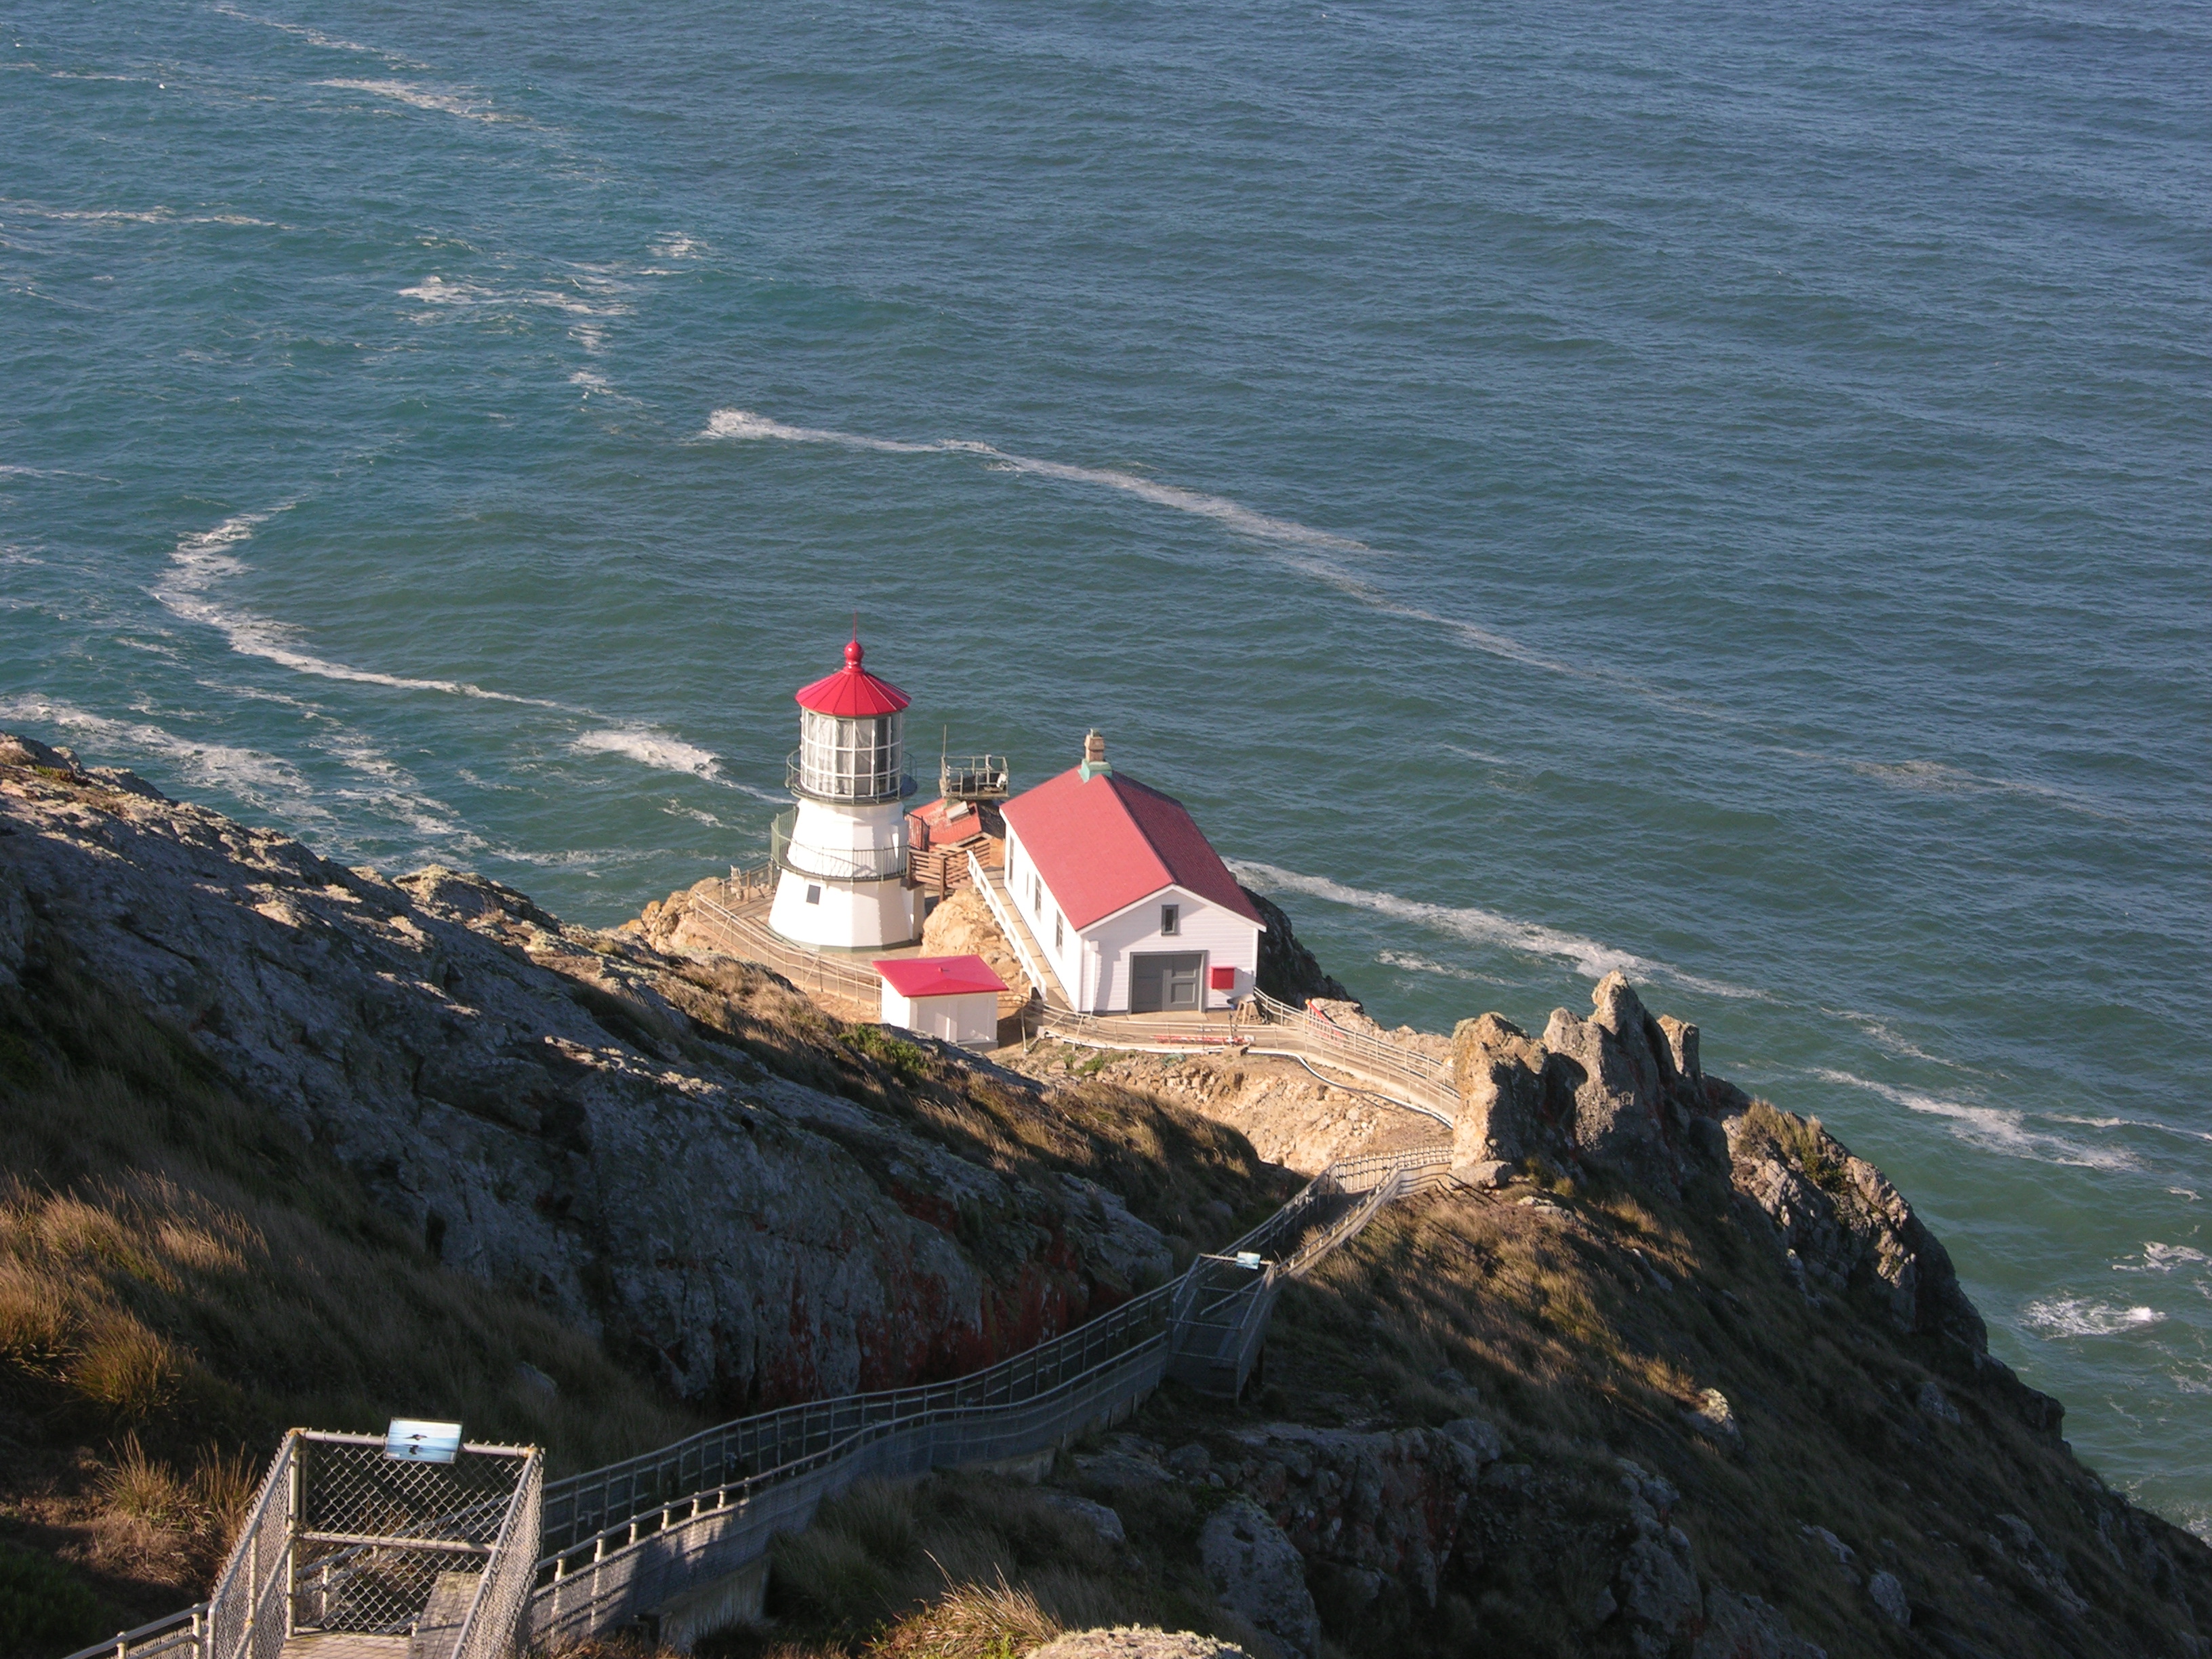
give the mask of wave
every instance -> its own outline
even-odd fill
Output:
[[[322,81],[314,84],[326,88],[362,91],[416,108],[453,115],[463,118],[488,124],[510,122],[519,118],[501,114],[478,100],[473,101],[455,94],[437,91],[401,81],[339,78]]]
[[[1378,952],[1376,960],[1383,965],[1471,982],[1505,985],[1512,982],[1500,976],[1483,974],[1472,969],[1437,962],[1425,957],[1390,950]]]
[[[425,70],[430,66],[384,50],[330,35],[311,27],[246,12],[222,0],[218,0],[210,9],[217,14],[243,22],[276,29],[322,48],[379,58],[395,66]]]
[[[877,438],[836,430],[788,425],[749,411],[732,408],[714,410],[701,437],[712,440],[769,441],[824,444],[883,453],[973,455],[995,464],[1000,470],[1115,489],[1154,504],[1212,520],[1255,538],[1280,544],[1358,552],[1376,550],[1352,538],[1257,512],[1231,499],[1156,482],[1127,471],[1078,465],[1020,455],[978,441],[953,439],[920,442]]]
[[[194,787],[223,792],[263,810],[281,811],[295,821],[329,819],[329,809],[320,805],[306,779],[289,763],[266,752],[183,737],[153,725],[108,718],[67,703],[27,694],[0,702],[0,720],[39,726],[90,739],[103,755],[139,760],[159,758]]]
[[[2137,1170],[2139,1161],[2126,1150],[2084,1145],[2064,1137],[2029,1127],[2022,1111],[1960,1102],[1829,1069],[1818,1067],[1811,1074],[1823,1080],[1867,1091],[1917,1113],[1948,1119],[1954,1135],[1972,1146],[2034,1162],[2112,1170]]]
[[[394,675],[353,667],[300,649],[297,629],[252,613],[227,611],[209,597],[210,588],[246,570],[245,563],[226,550],[251,539],[259,526],[295,507],[297,501],[287,501],[270,509],[232,515],[206,531],[182,538],[173,552],[170,571],[149,591],[173,616],[222,632],[236,653],[268,660],[298,672],[337,681],[443,694],[578,714],[586,712],[557,702],[493,690],[469,682]]]
[[[2162,1323],[2166,1316],[2148,1306],[2120,1307],[2084,1297],[2053,1297],[2031,1301],[2024,1310],[2024,1321],[2029,1328],[2051,1337],[2107,1336]]]
[[[462,307],[499,304],[541,307],[581,317],[600,319],[633,314],[634,307],[621,301],[595,302],[554,289],[518,290],[493,288],[465,281],[448,281],[434,272],[413,286],[398,290],[399,297],[410,298],[426,304]],[[597,331],[579,324],[578,331],[592,333],[596,343]],[[610,290],[613,284],[599,283],[592,285]]]
[[[1230,866],[1240,878],[1270,888],[1297,891],[1421,925],[1435,931],[1528,955],[1566,960],[1594,981],[1615,969],[1641,980],[1663,979],[1685,988],[1730,998],[1766,1000],[1765,992],[1696,976],[1675,967],[1546,927],[1507,917],[1474,907],[1455,908],[1351,886],[1256,861],[1230,860]]]
[[[638,729],[606,729],[583,732],[572,740],[569,746],[573,752],[584,755],[617,754],[653,769],[686,774],[705,779],[717,778],[720,761],[708,751],[675,738]]]

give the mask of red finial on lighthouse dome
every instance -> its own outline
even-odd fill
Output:
[[[845,667],[798,690],[794,699],[809,712],[841,718],[878,717],[897,713],[908,708],[910,700],[902,690],[863,668],[864,650],[855,634],[845,648]]]

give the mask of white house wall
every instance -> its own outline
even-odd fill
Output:
[[[1124,1011],[1130,1006],[1131,954],[1203,952],[1206,969],[1229,965],[1237,969],[1237,982],[1231,992],[1215,991],[1206,983],[1203,1006],[1211,1008],[1226,1007],[1235,996],[1249,994],[1254,988],[1260,929],[1249,919],[1173,885],[1094,925],[1085,936],[1096,945],[1102,983],[1089,988],[1093,1012]],[[1171,936],[1159,933],[1160,907],[1170,902],[1179,906],[1178,931]]]

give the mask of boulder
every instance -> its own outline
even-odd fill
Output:
[[[1708,1589],[1704,1604],[1705,1626],[1691,1646],[1692,1659],[1827,1659],[1824,1650],[1796,1636],[1782,1612],[1756,1596],[1740,1595],[1717,1583]]]
[[[1232,1498],[1206,1521],[1199,1540],[1200,1561],[1220,1603],[1272,1638],[1295,1659],[1316,1659],[1321,1639],[1320,1619],[1305,1579],[1304,1560],[1287,1536],[1266,1511],[1247,1498]]]
[[[1474,1185],[1497,1185],[1491,1166],[1510,1166],[1540,1149],[1553,1127],[1545,1094],[1547,1051],[1522,1030],[1494,1012],[1458,1024],[1452,1039],[1453,1077],[1462,1103],[1454,1126],[1453,1171]]]
[[[1151,1628],[1121,1627],[1066,1632],[1030,1653],[1029,1659],[1251,1659],[1246,1650],[1218,1639],[1187,1632],[1170,1632]]]
[[[1126,1544],[1126,1529],[1118,1512],[1108,1505],[1079,1495],[1050,1488],[1039,1488],[1038,1496],[1046,1504],[1083,1522],[1093,1530],[1103,1543],[1118,1548]]]
[[[1310,998],[1346,1000],[1351,995],[1345,987],[1322,969],[1312,951],[1296,939],[1288,915],[1269,899],[1247,887],[1241,889],[1260,915],[1265,931],[1261,934],[1255,981],[1260,991],[1292,1006],[1302,1006]]]
[[[1589,1158],[1670,1190],[1679,1188],[1683,1168],[1674,1142],[1687,1129],[1687,1115],[1668,1091],[1678,1074],[1666,1041],[1623,975],[1614,970],[1600,981],[1593,993],[1594,1014],[1579,1019],[1565,1009],[1554,1010],[1543,1036],[1543,1048],[1570,1062],[1573,1103],[1572,1141]]]
[[[1360,1431],[1279,1423],[1238,1432],[1236,1438],[1252,1449],[1252,1470],[1243,1483],[1245,1493],[1273,1515],[1302,1554],[1337,1566],[1380,1573],[1430,1607],[1437,1602],[1443,1566],[1456,1544],[1471,1497],[1480,1482],[1483,1468],[1503,1452],[1497,1430],[1480,1419],[1465,1419],[1443,1429]]]
[[[1871,1575],[1867,1584],[1868,1594],[1877,1609],[1891,1622],[1901,1627],[1909,1626],[1911,1621],[1909,1602],[1900,1581],[1894,1574],[1886,1570],[1880,1570]]]
[[[1000,996],[999,1016],[1003,1020],[1017,1014],[1030,996],[1030,984],[1013,949],[980,893],[971,885],[957,889],[932,909],[923,926],[922,953],[932,956],[976,955],[984,959],[1006,988]]]
[[[1667,1641],[1698,1615],[1700,1609],[1698,1586],[1686,1539],[1679,1546],[1672,1540],[1638,1538],[1630,1547],[1616,1574],[1614,1589],[1620,1609],[1631,1624]]]

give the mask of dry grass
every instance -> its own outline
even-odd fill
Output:
[[[1859,1551],[1862,1574],[1878,1565],[1899,1573],[1916,1604],[1989,1650],[2028,1656],[2181,1651],[2176,1607],[2121,1571],[2094,1528],[2095,1480],[2060,1448],[2036,1439],[1971,1379],[1954,1351],[1902,1334],[1846,1300],[1811,1303],[1723,1210],[1665,1204],[1600,1184],[1549,1216],[1492,1194],[1431,1199],[1389,1212],[1279,1304],[1271,1340],[1269,1386],[1255,1413],[1439,1424],[1470,1407],[1429,1380],[1445,1365],[1468,1379],[1534,1476],[1527,1497],[1499,1498],[1451,1591],[1501,1650],[1532,1655],[1604,1652],[1618,1627],[1585,1628],[1572,1613],[1595,1600],[1625,1547],[1626,1513],[1613,1459],[1624,1455],[1671,1480],[1687,1500],[1673,1518],[1691,1534],[1705,1573],[1775,1603],[1837,1659],[1892,1652],[1860,1589],[1803,1540],[1802,1525],[1825,1526]],[[2048,1595],[1978,1545],[2000,1513],[2027,1516],[2099,1610],[2085,1626],[2059,1613]],[[1442,1607],[1331,1633],[1364,1656],[1454,1651]],[[1741,1449],[1713,1443],[1686,1424],[1682,1412],[1711,1386],[1730,1399],[1744,1433]],[[1165,1395],[1139,1422],[1171,1443],[1197,1420]],[[1937,1425],[1913,1407],[1920,1386],[1932,1378],[1947,1389],[1966,1421]],[[1817,1127],[1774,1113],[1782,1145],[1832,1150]]]
[[[737,1629],[708,1639],[698,1650],[714,1659],[1018,1659],[1065,1630],[1135,1624],[1213,1631],[1223,1622],[1208,1594],[1191,1582],[1188,1562],[1197,1516],[1184,1502],[1141,1557],[1112,1548],[1091,1527],[1034,1487],[981,1475],[955,1474],[911,1483],[866,1483],[822,1507],[811,1528],[776,1542],[769,1599],[774,1629]]]
[[[85,1569],[110,1605],[84,1640],[191,1599],[222,1559],[278,1431],[293,1422],[376,1431],[394,1414],[459,1419],[476,1435],[544,1444],[556,1469],[586,1467],[675,1438],[700,1423],[524,1297],[442,1269],[398,1224],[369,1207],[356,1183],[266,1114],[238,1102],[184,1042],[54,966],[21,991],[0,992],[0,1428],[27,1443],[0,1467],[0,1521],[29,1529],[25,1540]],[[557,1380],[552,1400],[518,1381],[525,1360]]]

